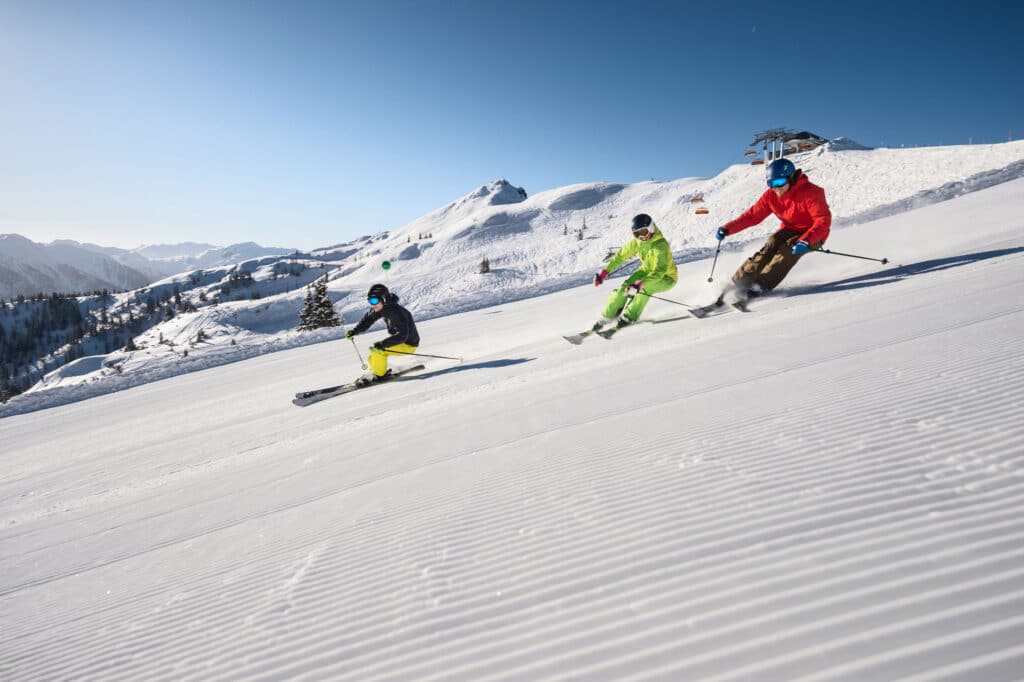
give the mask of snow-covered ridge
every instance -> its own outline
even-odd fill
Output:
[[[347,326],[365,313],[364,293],[371,284],[381,280],[396,290],[421,321],[566,289],[588,282],[610,252],[629,238],[630,217],[639,212],[651,213],[673,247],[683,273],[691,262],[714,252],[714,228],[747,208],[763,190],[763,166],[736,164],[713,177],[627,184],[603,182],[578,184],[528,195],[503,179],[486,185],[396,230],[323,249],[296,260],[309,276],[328,274],[330,295]],[[278,266],[255,259],[238,267],[251,273],[260,293],[259,300],[232,300],[228,306],[204,307],[161,324],[138,340],[145,350],[111,354],[94,373],[65,376],[59,369],[45,383],[1,409],[23,411],[99,394],[175,374],[338,336],[345,328],[313,334],[295,332],[307,280],[273,280],[287,259],[277,256]],[[1024,176],[1024,141],[1003,144],[904,149],[837,149],[831,144],[790,158],[826,191],[836,223],[828,246],[843,252],[845,227],[946,200]],[[773,218],[725,243],[723,254],[741,254],[778,226]],[[186,298],[196,301],[195,274],[183,273],[152,285],[167,289],[178,287]],[[203,270],[198,284],[210,293],[232,269]],[[698,302],[712,292],[676,288],[679,299]],[[482,259],[489,260],[490,273],[480,274]],[[195,344],[198,330],[202,330],[206,340]]]

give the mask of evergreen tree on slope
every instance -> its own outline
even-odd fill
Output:
[[[327,293],[327,280],[326,275],[307,286],[307,292],[303,308],[299,313],[300,321],[298,328],[301,331],[317,329],[323,327],[329,327],[340,326],[340,320]]]

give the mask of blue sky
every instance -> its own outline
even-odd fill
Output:
[[[1023,10],[1013,2],[899,2],[871,3],[661,2],[365,2],[134,2],[0,1],[0,132],[0,232],[15,232],[40,242],[60,238],[124,247],[191,240],[222,244],[253,240],[265,245],[314,248],[402,225],[499,177],[534,193],[579,182],[662,180],[714,174],[739,161],[756,131],[781,126],[881,146],[989,143],[1024,137]]]

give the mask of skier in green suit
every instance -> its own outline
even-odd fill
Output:
[[[591,327],[595,332],[617,320],[617,327],[623,327],[638,320],[651,295],[669,290],[676,285],[678,278],[677,267],[673,260],[670,246],[650,216],[646,214],[638,214],[633,218],[632,227],[633,238],[612,257],[605,269],[594,276],[594,285],[598,286],[623,263],[634,256],[639,258],[642,266],[629,276],[624,283],[611,294],[600,319]]]

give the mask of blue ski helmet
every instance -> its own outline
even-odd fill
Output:
[[[785,158],[781,158],[773,161],[766,167],[766,180],[769,187],[781,187],[789,182],[796,171],[794,164],[789,160]]]

